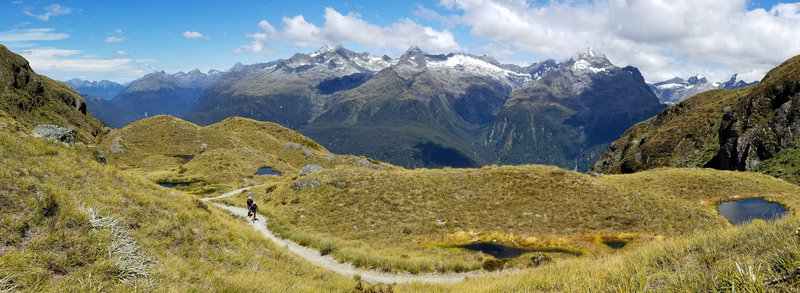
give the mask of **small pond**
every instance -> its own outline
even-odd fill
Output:
[[[281,174],[278,172],[274,171],[270,168],[269,167],[259,168],[255,175],[276,175],[280,176]]]
[[[785,215],[787,212],[779,203],[769,202],[759,198],[752,198],[736,201],[724,202],[718,205],[718,212],[735,225],[740,225],[749,223],[753,219],[771,220],[779,218]]]
[[[172,188],[172,187],[181,186],[187,186],[190,184],[186,183],[156,183],[159,185],[163,187]]]
[[[625,247],[628,243],[628,242],[621,240],[603,240],[602,243],[607,246],[614,249],[621,249]]]
[[[456,246],[456,247],[484,253],[492,256],[498,259],[511,258],[515,258],[523,254],[530,252],[557,253],[565,253],[575,255],[581,255],[578,253],[560,249],[525,249],[513,247],[510,247],[492,243],[471,243],[469,244]]]

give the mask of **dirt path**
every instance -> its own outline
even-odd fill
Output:
[[[259,213],[258,221],[247,221],[253,228],[278,245],[283,247],[314,264],[346,276],[351,276],[359,275],[362,280],[371,283],[382,283],[386,284],[415,282],[432,283],[453,283],[461,281],[469,277],[474,277],[492,274],[509,274],[519,270],[515,270],[500,272],[492,272],[478,271],[459,273],[430,273],[414,274],[404,273],[398,274],[390,273],[374,270],[368,270],[356,268],[352,264],[339,262],[329,255],[322,256],[318,251],[300,245],[292,241],[279,238],[266,228],[267,218]],[[243,217],[247,217],[247,209],[216,203],[211,203],[226,210],[235,215]],[[252,187],[248,187],[235,190],[213,198],[202,199],[205,201],[233,196]]]

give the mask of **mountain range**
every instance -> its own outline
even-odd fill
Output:
[[[148,117],[166,114],[181,117],[193,106],[204,89],[215,82],[223,73],[214,69],[204,73],[196,69],[186,73],[182,72],[171,74],[161,71],[151,73],[131,82],[110,99],[105,96],[98,95],[103,93],[102,86],[107,84],[109,89],[114,87],[112,83],[95,82],[91,83],[74,80],[69,82],[89,104],[89,109],[94,113],[105,123],[116,128],[121,128],[134,121]]]
[[[88,81],[76,78],[65,82],[64,83],[79,92],[98,97],[107,100],[111,100],[117,95],[125,89],[126,85],[106,80],[96,81]]]
[[[734,74],[727,82],[709,82],[705,76],[698,74],[685,80],[679,77],[656,83],[650,85],[651,90],[655,93],[661,103],[669,105],[674,105],[685,99],[697,94],[714,89],[733,89],[745,87],[755,84],[757,81],[748,83],[743,80],[738,79],[738,74]]]
[[[133,121],[155,115],[168,114],[202,125],[208,125],[236,116],[277,123],[299,131],[336,153],[363,155],[407,167],[472,167],[490,164],[550,164],[582,171],[588,170],[612,142],[629,127],[654,115],[666,106],[658,104],[675,104],[692,95],[715,89],[733,89],[749,86],[734,74],[728,82],[710,82],[702,75],[647,84],[635,67],[617,67],[601,54],[589,51],[563,62],[548,60],[525,66],[501,63],[491,57],[457,53],[434,55],[413,47],[397,58],[355,52],[339,46],[326,46],[311,54],[296,54],[290,58],[249,65],[238,63],[226,72],[212,70],[205,74],[197,70],[172,74],[154,72],[130,83],[110,101],[85,89],[109,83],[69,82],[79,88],[93,113],[110,126],[120,128]]]
[[[524,67],[500,63],[491,57],[457,53],[434,55],[413,47],[398,58],[358,53],[343,48],[327,46],[312,54],[295,54],[291,58],[251,65],[237,64],[203,92],[184,118],[201,125],[208,125],[232,116],[238,116],[279,123],[304,133],[334,152],[367,156],[407,167],[467,167],[493,164],[548,163],[585,171],[608,144],[628,127],[654,114],[662,108],[636,69],[615,67],[602,54],[586,53],[564,63],[548,60]],[[591,112],[606,112],[597,116]]]

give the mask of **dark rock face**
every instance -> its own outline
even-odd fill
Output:
[[[472,124],[481,125],[492,121],[502,107],[511,91],[511,89],[498,84],[477,84],[468,86],[462,97],[453,102],[454,109],[463,119]]]
[[[332,77],[322,81],[316,87],[318,91],[322,94],[327,95],[335,93],[340,91],[347,90],[355,88],[359,86],[371,78],[373,74],[366,72],[362,73],[355,73],[350,75],[339,77]]]
[[[31,131],[35,134],[45,138],[67,143],[75,143],[75,136],[76,132],[74,128],[68,127],[61,127],[53,125],[38,125]]]
[[[736,110],[725,113],[722,118],[722,123],[719,133],[720,150],[717,155],[705,166],[718,169],[748,171],[753,170],[760,162],[771,158],[786,147],[796,139],[795,135],[800,129],[800,80],[782,82],[771,88],[765,90],[748,99],[741,101]]]

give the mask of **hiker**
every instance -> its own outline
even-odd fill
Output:
[[[256,215],[258,210],[258,207],[255,201],[254,200],[250,206],[250,212],[252,215],[252,221],[257,221]]]
[[[248,196],[248,198],[246,202],[247,206],[248,213],[248,217],[252,216],[251,215],[251,211],[250,213],[251,207],[251,206],[253,203],[252,197],[250,196]]]

